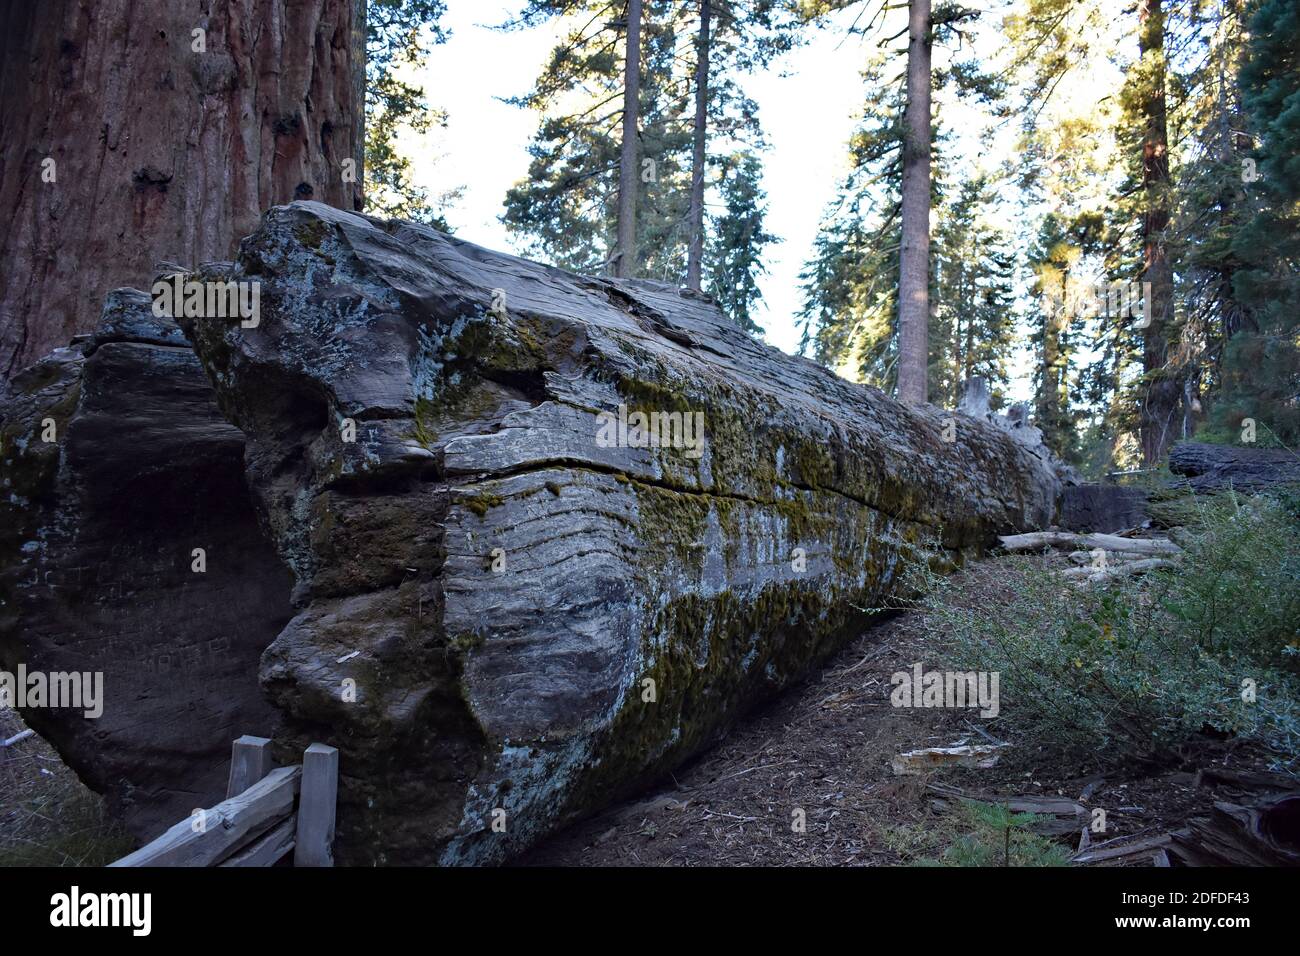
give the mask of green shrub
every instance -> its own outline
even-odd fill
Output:
[[[998,563],[1006,575],[1000,600],[965,601],[951,590],[963,586],[939,581],[924,602],[928,624],[948,635],[947,655],[953,668],[1000,672],[1001,715],[1018,735],[1048,749],[1099,763],[1170,759],[1180,745],[1206,728],[1258,739],[1276,752],[1278,769],[1297,769],[1300,720],[1295,670],[1300,618],[1300,549],[1293,512],[1284,503],[1262,497],[1247,499],[1228,494],[1202,500],[1191,524],[1176,536],[1186,551],[1178,568],[1080,589],[1034,558],[1006,558]],[[1253,682],[1255,700],[1246,699],[1245,681]]]
[[[1246,498],[1228,492],[1210,499],[1198,498],[1190,524],[1176,536],[1185,549],[1183,573],[1169,574],[1164,602],[1169,613],[1203,649],[1235,667],[1258,667],[1296,670],[1300,660],[1296,655],[1300,642],[1300,529],[1289,502],[1263,496]]]

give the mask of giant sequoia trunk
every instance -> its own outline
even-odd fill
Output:
[[[657,284],[579,277],[478,248],[416,225],[380,222],[306,203],[275,210],[242,249],[232,278],[263,283],[263,317],[255,330],[215,320],[184,319],[226,412],[249,438],[248,473],[280,552],[295,573],[297,615],[263,657],[262,681],[290,725],[289,746],[323,735],[345,751],[339,854],[349,861],[476,862],[504,859],[567,819],[673,766],[711,741],[746,707],[788,685],[861,628],[926,540],[947,564],[1002,529],[1046,526],[1052,519],[1057,484],[1047,464],[994,425],[963,418],[949,444],[940,412],[907,407],[756,342],[705,301]],[[637,416],[675,416],[671,435]]]
[[[159,260],[193,263],[230,258],[239,239],[253,230],[266,207],[305,196],[350,209],[361,209],[364,3],[353,0],[225,0],[219,3],[180,3],[163,0],[0,0],[0,223],[0,395],[10,375],[94,326],[105,293],[119,285],[144,283]]]
[[[502,861],[568,821],[665,772],[718,738],[746,708],[782,690],[855,635],[902,582],[911,561],[947,567],[1005,532],[1049,525],[1059,485],[1048,462],[996,424],[909,406],[752,340],[704,298],[655,283],[577,276],[485,250],[418,225],[378,221],[311,202],[273,209],[232,266],[210,266],[192,280],[260,282],[262,311],[257,327],[196,314],[182,320],[225,414],[244,433],[246,474],[266,529],[293,576],[293,617],[261,656],[260,681],[283,725],[276,738],[287,761],[310,738],[342,750],[337,856],[345,863],[469,863]],[[42,451],[30,413],[9,434],[18,470]],[[0,567],[25,561],[23,546],[60,515],[39,511],[0,557]],[[48,629],[33,634],[25,649],[40,655],[61,639]],[[141,460],[140,444],[123,441],[100,452]],[[152,693],[169,702],[187,693],[160,679]],[[94,642],[70,614],[63,639]],[[278,579],[252,562],[244,570],[272,589]],[[249,623],[245,643],[266,642],[265,629]],[[206,412],[179,407],[177,429]],[[184,546],[153,524],[168,554]],[[117,526],[97,511],[95,538]],[[117,697],[125,721],[139,700]]]

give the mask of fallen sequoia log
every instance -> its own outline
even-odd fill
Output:
[[[1187,483],[1196,491],[1214,491],[1231,486],[1238,491],[1255,492],[1280,484],[1300,483],[1300,456],[1287,449],[1269,449],[1190,442],[1183,442],[1171,448],[1169,462],[1170,471],[1187,479]]]
[[[148,838],[224,793],[224,768],[231,740],[251,727],[272,733],[279,720],[254,678],[260,654],[290,618],[290,576],[261,532],[243,477],[243,435],[220,415],[206,374],[174,321],[154,317],[145,294],[121,289],[108,296],[98,331],[19,374],[0,410],[0,671],[102,675],[100,700],[84,700],[90,707],[48,707],[53,701],[18,698],[26,718],[141,837]],[[196,571],[196,548],[203,552],[203,571]]]
[[[1045,527],[1053,521],[1059,483],[1049,463],[994,425],[930,408],[912,408],[752,340],[706,300],[660,284],[578,276],[481,249],[417,225],[378,221],[311,202],[272,209],[233,265],[206,266],[184,282],[258,284],[260,314],[251,322],[192,312],[180,321],[207,371],[223,414],[243,432],[246,475],[264,527],[293,576],[293,616],[261,655],[260,682],[283,723],[275,739],[285,758],[315,738],[341,749],[337,857],[341,863],[479,863],[505,860],[569,820],[650,781],[718,738],[745,709],[790,685],[854,635],[900,584],[909,560],[949,566],[1008,532]],[[273,590],[276,576],[250,562],[227,598],[240,603],[255,576]],[[48,630],[29,641],[34,654],[58,639]],[[166,701],[173,689],[159,680],[151,692]]]
[[[1113,484],[1081,484],[1064,487],[1062,495],[1058,519],[1060,527],[1072,531],[1109,533],[1142,526],[1148,519],[1147,509],[1148,493],[1142,488]]]

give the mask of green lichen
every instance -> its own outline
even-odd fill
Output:
[[[414,415],[412,421],[412,431],[409,437],[428,450],[434,450],[437,445],[438,437],[438,431],[434,423],[436,414],[436,406],[432,401],[421,396],[415,399],[414,406]]]
[[[448,638],[446,647],[452,652],[461,657],[482,646],[486,639],[484,633],[474,632],[460,632]]]
[[[488,510],[502,505],[505,499],[500,495],[482,492],[461,498],[461,502],[481,519],[486,516]]]
[[[705,555],[704,538],[711,503],[706,495],[669,490],[632,479],[631,483],[637,498],[641,540],[647,549],[659,553],[662,558],[675,558],[684,567],[698,572],[702,568]]]
[[[323,221],[319,219],[311,219],[296,226],[293,231],[295,238],[303,245],[318,251],[330,232],[329,226]]]

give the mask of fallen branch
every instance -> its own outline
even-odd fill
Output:
[[[3,746],[7,748],[12,746],[21,741],[29,738],[35,736],[35,731],[31,729],[26,729],[11,737],[3,741]]]
[[[1119,563],[1141,559],[1144,555],[1137,553],[1113,552],[1115,553],[1105,552],[1102,548],[1095,551],[1076,550],[1069,553],[1068,558],[1074,564],[1082,566],[1087,565],[1097,567],[1096,555],[1103,552],[1106,556],[1105,560],[1109,563]]]
[[[1183,550],[1167,538],[1127,538],[1106,534],[1079,534],[1068,532],[1039,531],[1022,534],[1000,536],[1001,546],[1008,552],[1036,551],[1048,548],[1102,550],[1150,555],[1178,555]]]
[[[9,753],[10,748],[19,742],[29,738],[35,736],[35,730],[27,729],[7,739],[0,739],[0,764],[6,763],[11,759]]]
[[[1101,568],[1087,567],[1069,568],[1061,571],[1062,576],[1080,583],[1089,584],[1098,583],[1118,578],[1137,575],[1159,568],[1176,566],[1176,562],[1159,558],[1137,559]]]
[[[1040,818],[1028,828],[1042,835],[1058,837],[1074,832],[1082,827],[1083,832],[1087,834],[1087,809],[1071,799],[1036,795],[996,796],[980,793],[969,793],[949,785],[932,782],[927,785],[927,790],[943,798],[942,803],[952,799],[987,805],[1001,805],[1012,813],[1030,813]]]
[[[1099,850],[1095,848],[1075,855],[1072,859],[1073,863],[1086,864],[1141,854],[1149,854],[1153,851],[1168,845],[1173,841],[1171,834],[1165,833],[1126,845],[1113,847]]]
[[[891,766],[895,775],[912,775],[946,766],[962,766],[984,769],[994,766],[1000,758],[1000,752],[1006,745],[968,745],[964,746],[926,748],[900,753],[892,759]]]

